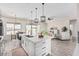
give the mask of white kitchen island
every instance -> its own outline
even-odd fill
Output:
[[[22,46],[26,52],[27,52],[29,56],[42,56],[51,55],[51,39],[48,37],[41,38],[35,37],[27,37],[26,35],[22,35],[22,39],[21,42]]]

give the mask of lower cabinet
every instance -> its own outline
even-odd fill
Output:
[[[44,56],[50,52],[48,50],[52,48],[50,47],[49,49],[47,43],[46,44],[47,41],[45,39],[35,43],[36,42],[33,42],[28,39],[22,38],[22,44],[21,42],[23,49],[24,47],[24,49],[28,54],[30,56]],[[51,53],[51,50],[50,51]]]
[[[22,42],[22,46],[26,52],[27,53],[29,54],[27,55],[32,55],[30,56],[34,55],[34,44],[28,40],[26,42],[25,39],[23,44]]]
[[[61,41],[62,40],[69,40],[70,38],[69,32],[62,32],[61,36],[62,35]]]

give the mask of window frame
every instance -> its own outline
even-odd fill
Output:
[[[25,28],[26,27],[26,34],[29,35],[29,33],[27,31],[28,31],[27,28],[28,25],[32,26],[30,29],[30,34],[34,35],[33,33],[33,29],[35,29],[36,30],[36,34],[37,34],[37,25],[33,25],[36,27],[32,27],[34,26],[30,24],[26,24]]]
[[[16,30],[17,31],[21,31],[22,30],[22,26],[21,23],[18,23],[8,22],[6,23],[6,27],[7,31],[6,29],[6,35],[10,35],[11,34],[12,36],[13,33],[8,34],[9,31],[13,31],[15,35]],[[13,24],[14,26],[14,28],[12,29],[7,29],[7,24]],[[20,25],[20,29],[15,29],[15,25],[18,24]]]

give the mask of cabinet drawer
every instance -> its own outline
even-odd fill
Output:
[[[37,56],[45,56],[47,52],[45,51],[41,53]]]
[[[34,49],[38,50],[42,50],[46,48],[46,46],[44,45],[37,47]]]
[[[45,42],[40,42],[36,44],[36,48],[39,47],[40,47],[46,44]]]
[[[40,54],[39,55],[47,51],[46,48],[47,47],[42,47],[44,48],[40,48],[36,49],[36,54]]]
[[[45,53],[42,53],[41,56],[45,56],[46,55],[46,51]]]
[[[36,53],[37,56],[43,56],[41,55],[47,52],[46,51],[42,52]]]

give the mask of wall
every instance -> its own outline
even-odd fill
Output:
[[[77,20],[74,28],[75,28],[75,34],[77,44],[78,42],[78,38],[79,26],[79,4],[77,4],[76,7],[76,15],[75,19]]]
[[[67,33],[68,32],[69,34],[69,27],[70,29],[69,24],[69,18],[66,17],[62,18],[64,17],[60,18],[56,18],[53,20],[47,21],[48,25],[48,31],[50,31],[50,28],[53,27],[54,29],[54,27],[58,29],[62,35],[62,29],[65,25],[68,29]],[[70,36],[69,35],[69,37],[70,37]]]
[[[56,18],[56,19],[49,21],[47,21],[48,25],[48,29],[49,31],[51,27],[57,27],[61,32],[62,27],[65,26],[69,29],[69,19],[65,18]]]

